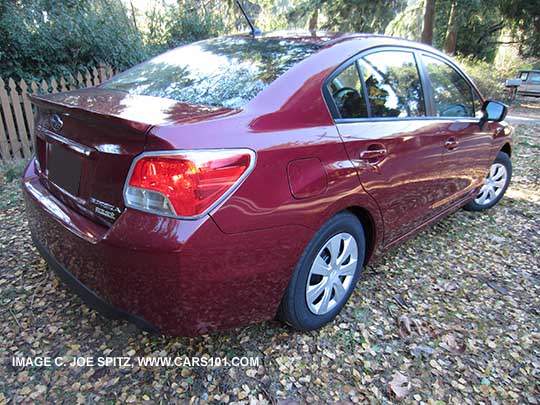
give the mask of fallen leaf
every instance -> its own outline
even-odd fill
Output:
[[[410,391],[411,386],[407,377],[399,372],[395,372],[391,380],[388,384],[388,390],[391,396],[397,400],[400,401],[406,398]]]

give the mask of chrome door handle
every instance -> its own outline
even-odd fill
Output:
[[[446,149],[451,150],[453,150],[457,148],[459,144],[459,142],[455,139],[453,138],[449,138],[445,143],[445,145]]]
[[[360,153],[360,159],[362,160],[366,160],[379,159],[384,157],[388,154],[386,149],[375,149],[373,150],[365,150],[361,152]]]

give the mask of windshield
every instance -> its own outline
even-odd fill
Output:
[[[116,76],[102,85],[102,88],[120,90],[132,94],[154,96],[195,104],[236,108],[245,105],[267,86],[294,65],[319,49],[321,45],[295,40],[288,40],[273,38],[255,38],[229,37],[200,42],[175,49],[154,58]]]

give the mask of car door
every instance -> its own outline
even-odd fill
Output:
[[[350,158],[356,165],[359,178],[364,188],[377,202],[383,215],[385,244],[389,244],[415,229],[437,213],[433,209],[440,200],[441,181],[439,176],[443,143],[442,136],[434,130],[433,123],[427,119],[423,87],[416,61],[415,52],[406,48],[380,48],[361,55],[330,76],[325,87],[325,96],[328,100],[338,129]]]
[[[518,88],[518,94],[525,93],[527,93],[528,89],[528,85],[527,81],[529,76],[529,72],[525,71],[520,71],[519,74],[519,78],[520,78],[522,82]]]
[[[458,68],[442,57],[427,53],[422,53],[421,60],[427,79],[428,98],[432,106],[431,110],[434,117],[437,130],[444,138],[444,147],[442,157],[441,177],[442,181],[442,198],[439,203],[443,209],[457,203],[461,200],[466,199],[477,192],[484,180],[491,163],[491,148],[493,135],[489,130],[489,126],[480,127],[479,122],[482,115],[481,108],[481,100],[479,94]]]
[[[528,94],[536,96],[540,96],[540,72],[530,72],[527,82],[527,92]]]

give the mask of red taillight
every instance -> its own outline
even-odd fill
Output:
[[[233,191],[248,174],[254,163],[255,154],[251,150],[241,149],[239,150],[201,150],[185,151],[174,153],[168,152],[152,153],[144,155],[135,162],[124,193],[126,205],[141,210],[162,214],[181,217],[195,217],[205,213],[224,196]]]

